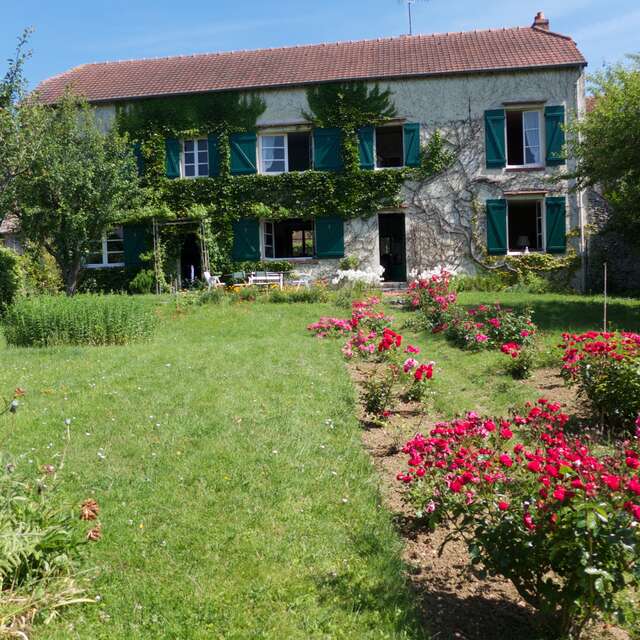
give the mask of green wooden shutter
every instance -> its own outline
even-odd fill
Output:
[[[314,169],[320,171],[337,171],[341,169],[343,165],[341,148],[342,136],[341,130],[337,128],[319,128],[313,130],[314,154]]]
[[[211,177],[218,176],[220,167],[219,158],[218,137],[213,134],[209,134],[208,139],[208,148],[209,170],[209,176]]]
[[[144,169],[144,158],[142,152],[141,143],[137,142],[133,144],[133,152],[135,157],[138,175],[139,176],[143,175]]]
[[[165,140],[165,161],[166,177],[174,179],[180,177],[180,157],[181,145],[179,140],[171,138]]]
[[[370,126],[358,128],[358,142],[360,166],[361,169],[373,169],[375,165],[373,147],[374,149],[374,140],[375,128]]]
[[[544,111],[545,123],[546,164],[550,166],[565,164],[564,152],[565,136],[564,130],[565,118],[565,111],[564,106],[547,106]]]
[[[404,164],[406,167],[416,167],[420,166],[420,123],[406,123],[403,127]]]
[[[506,166],[505,139],[505,111],[501,109],[485,111],[485,141],[486,163],[487,168],[500,168]]]
[[[260,246],[260,238],[259,221],[255,218],[242,218],[233,222],[233,240],[232,259],[235,261],[249,261],[260,260],[261,255]]]
[[[148,229],[147,225],[139,224],[123,225],[123,247],[125,268],[128,270],[138,270],[142,265],[140,254],[147,252],[150,248]]]
[[[487,249],[490,255],[503,255],[507,253],[507,202],[503,199],[486,200],[487,228]]]
[[[316,256],[319,258],[339,258],[344,256],[344,220],[340,217],[319,217],[315,219],[316,249]]]
[[[257,136],[253,131],[249,133],[235,133],[230,136],[231,172],[234,175],[240,175],[253,174],[257,172],[256,153],[256,148]]]
[[[545,199],[546,217],[546,251],[549,253],[564,253],[566,250],[566,201],[564,197],[549,197]]]

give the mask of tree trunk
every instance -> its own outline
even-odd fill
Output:
[[[79,274],[81,267],[81,263],[79,259],[70,264],[61,265],[61,269],[63,277],[66,296],[73,296],[76,292]]]

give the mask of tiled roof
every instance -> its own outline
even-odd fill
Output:
[[[214,91],[294,86],[331,81],[365,79],[385,79],[450,74],[582,65],[587,64],[572,39],[534,26],[507,29],[424,35],[247,51],[85,64],[44,81],[38,87],[42,100],[50,103],[58,100],[68,85],[91,101],[109,101],[144,97],[208,92]]]

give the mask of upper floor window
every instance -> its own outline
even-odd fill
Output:
[[[204,177],[209,176],[208,140],[205,138],[201,139],[183,140],[182,167],[183,177],[189,178]]]
[[[303,171],[311,168],[311,137],[309,132],[292,132],[269,135],[261,135],[259,139],[260,151],[260,171],[267,174],[282,173],[292,171]]]
[[[111,267],[120,267],[124,266],[124,255],[123,232],[122,227],[117,227],[102,235],[101,239],[93,243],[84,267],[92,268]]]
[[[403,128],[399,126],[382,126],[375,129],[375,145],[376,167],[381,168],[403,167],[404,162]]]
[[[534,166],[542,164],[541,140],[541,112],[537,110],[507,110],[506,118],[507,164],[511,166]]]
[[[290,219],[279,221],[264,221],[263,226],[263,254],[265,258],[272,258],[281,259],[313,257],[314,253],[314,220]]]

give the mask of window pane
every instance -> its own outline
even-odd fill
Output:
[[[198,162],[201,163],[207,163],[208,161],[208,154],[206,150],[204,151],[199,151],[198,154]]]
[[[116,252],[112,253],[108,253],[108,264],[115,264],[124,262],[124,254],[120,252]]]
[[[184,156],[184,160],[185,164],[194,164],[195,160],[195,154],[192,152],[186,152]]]
[[[97,253],[90,253],[87,258],[87,264],[102,264],[103,260],[103,257],[101,252]]]
[[[199,164],[198,167],[198,175],[200,176],[204,176],[208,175],[208,164]]]
[[[310,169],[311,165],[311,136],[307,131],[300,133],[292,133],[288,134],[288,167],[289,171],[301,171]]]
[[[539,112],[523,112],[523,118],[525,153],[525,164],[536,164],[540,163],[540,143],[539,120]]]
[[[187,177],[191,177],[195,176],[195,166],[192,164],[188,165],[185,165],[185,174]]]
[[[509,251],[513,252],[517,252],[542,250],[540,227],[541,222],[540,217],[540,202],[535,200],[528,201],[516,200],[509,200],[508,205],[508,235]]]
[[[507,152],[507,164],[514,166],[522,165],[524,162],[523,139],[523,119],[521,111],[506,111],[506,118]]]
[[[206,151],[207,149],[207,139],[200,139],[196,142],[198,142],[198,149]]]
[[[194,150],[194,141],[190,140],[186,140],[188,141],[184,141],[184,151],[187,152],[193,152]]]
[[[400,167],[404,165],[403,152],[403,132],[402,127],[380,127],[376,129],[376,166],[381,168],[386,167]]]
[[[285,135],[278,135],[276,136],[262,136],[262,144],[263,148],[274,147],[279,147],[284,148],[285,142]]]
[[[264,160],[263,167],[265,172],[285,172],[285,164],[284,160]]]
[[[263,150],[263,159],[268,160],[276,159],[283,160],[285,156],[284,152],[284,148],[267,148]]]

